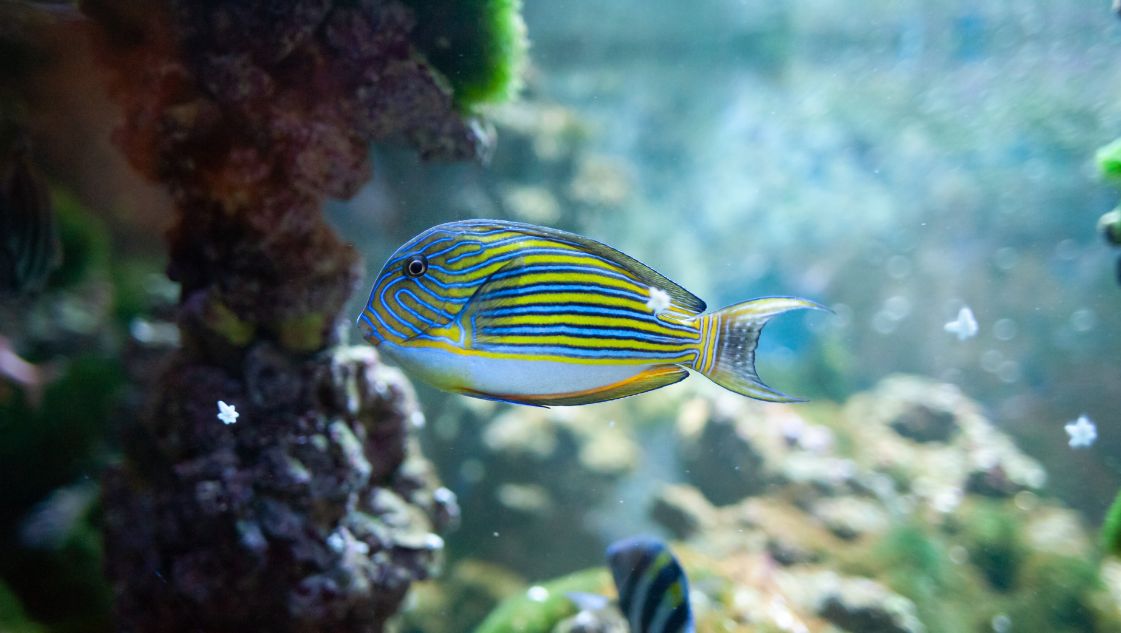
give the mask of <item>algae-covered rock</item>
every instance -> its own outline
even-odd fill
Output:
[[[525,590],[524,580],[519,576],[500,566],[471,559],[465,559],[454,565],[437,580],[428,581],[418,584],[411,593],[408,606],[400,624],[401,633],[459,633],[473,628],[482,622],[501,601]]]
[[[980,412],[982,408],[952,386],[914,377],[896,376],[834,408],[824,403],[811,407],[759,406],[703,391],[679,408],[677,427],[685,477],[698,488],[664,487],[652,505],[652,518],[699,549],[722,560],[745,556],[764,556],[785,571],[771,571],[785,599],[813,632],[817,617],[847,630],[928,631],[937,633],[985,628],[1009,620],[1016,631],[1108,630],[1121,624],[1121,608],[1111,599],[1093,561],[1093,544],[1079,516],[1041,493],[1046,473]],[[1047,595],[1035,595],[1043,568],[1056,577]],[[838,590],[808,592],[831,577]],[[718,612],[730,606],[718,598],[708,605]],[[741,476],[735,466],[756,470]]]
[[[850,496],[826,498],[814,503],[810,507],[810,513],[838,537],[849,540],[865,535],[873,535],[882,533],[889,527],[890,518],[882,504],[875,500]]]
[[[857,461],[875,462],[878,468],[888,472],[923,502],[933,507],[944,506],[952,495],[965,491],[993,497],[1008,498],[1021,491],[1039,490],[1046,482],[1046,474],[1037,462],[1022,452],[982,414],[980,406],[965,396],[957,387],[916,377],[896,376],[883,380],[875,390],[854,396],[844,407],[853,443],[857,448]]]
[[[905,598],[891,592],[878,583],[861,579],[852,579],[847,582],[837,583],[822,592],[816,611],[824,618],[846,630],[864,633],[923,633],[925,629],[916,616],[914,604]]]
[[[658,494],[651,507],[650,512],[652,518],[677,538],[686,539],[696,536],[715,523],[716,510],[700,492],[691,486],[683,485],[666,485]]]
[[[545,583],[527,588],[525,592],[507,599],[475,629],[473,633],[552,633],[561,622],[577,613],[578,608],[567,594],[574,592],[606,594],[610,589],[611,578],[605,569],[593,569],[576,573]]]
[[[1096,561],[1093,543],[1080,516],[1040,491],[1045,472],[981,413],[981,408],[951,385],[898,375],[840,405],[820,403],[810,406],[758,405],[700,386],[611,407],[610,420],[653,419],[649,425],[619,424],[633,436],[673,431],[685,482],[651,486],[647,512],[657,524],[682,540],[672,546],[690,580],[690,595],[698,631],[949,633],[1003,629],[1030,633],[1121,630],[1121,571]],[[559,437],[530,414],[516,410],[492,429],[512,454],[554,455]],[[537,608],[531,600],[516,598],[517,610],[538,631],[611,631],[618,618],[610,609],[573,611],[563,615]],[[970,482],[993,459],[1010,473],[1003,487],[981,488]],[[558,427],[574,418],[593,417],[580,412],[558,415]],[[564,542],[559,537],[540,534],[540,543]],[[504,623],[515,609],[509,602],[500,609],[504,614]],[[757,470],[740,476],[735,466]],[[997,449],[995,459],[983,449]]]

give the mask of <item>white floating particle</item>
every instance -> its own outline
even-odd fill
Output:
[[[236,411],[235,405],[224,403],[226,402],[220,400],[217,402],[218,410],[217,418],[225,424],[230,425],[235,423],[240,414]]]
[[[1097,436],[1097,431],[1096,426],[1093,421],[1084,414],[1081,414],[1077,420],[1067,423],[1064,428],[1069,436],[1069,446],[1072,448],[1082,448],[1091,446],[1096,440]]]
[[[978,324],[971,309],[967,306],[962,306],[956,319],[945,324],[944,331],[957,335],[958,339],[963,341],[974,336],[978,333]]]
[[[545,602],[549,596],[549,592],[545,587],[538,585],[534,585],[527,590],[527,595],[530,600],[534,602]]]

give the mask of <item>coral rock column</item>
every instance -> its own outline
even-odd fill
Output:
[[[99,0],[82,3],[82,10],[98,24],[101,55],[113,74],[112,90],[125,115],[114,139],[139,171],[166,187],[177,210],[170,240],[169,275],[181,285],[179,317],[182,345],[166,367],[145,417],[126,431],[125,460],[104,478],[107,563],[123,631],[379,631],[399,606],[411,581],[429,576],[443,542],[437,534],[457,512],[453,495],[438,485],[408,432],[421,418],[409,385],[398,372],[380,365],[372,349],[337,347],[341,307],[359,279],[358,256],[326,224],[320,210],[325,197],[350,197],[368,176],[368,144],[391,136],[412,143],[424,157],[469,158],[484,152],[488,141],[480,126],[456,113],[449,89],[411,44],[412,13],[398,2],[373,0],[174,0],[152,3]],[[219,400],[235,406],[239,417],[229,425],[217,418]]]

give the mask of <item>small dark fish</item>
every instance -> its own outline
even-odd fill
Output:
[[[18,140],[0,161],[0,296],[34,293],[43,288],[50,273],[61,261],[61,250],[57,227],[46,182],[31,163],[26,141]]]
[[[693,633],[695,629],[689,602],[687,577],[679,564],[663,541],[647,537],[636,537],[615,542],[607,549],[607,557],[619,597],[619,607],[629,623],[632,633]]]

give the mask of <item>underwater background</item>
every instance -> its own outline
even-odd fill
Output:
[[[19,3],[0,0],[0,199],[4,205],[0,282],[0,631],[393,631],[422,633],[628,631],[612,608],[583,612],[567,591],[615,595],[603,550],[621,537],[652,533],[670,543],[689,579],[697,631],[1002,632],[1121,631],[1121,505],[1110,507],[1121,486],[1121,339],[1120,218],[1107,215],[1121,195],[1121,80],[1121,21],[1107,3],[847,0],[787,3],[710,0],[695,3],[394,0]],[[696,378],[619,402],[542,410],[441,393],[386,363],[353,327],[374,278],[393,250],[431,225],[470,217],[515,220],[573,231],[624,250],[717,307],[768,294],[809,297],[834,311],[781,316],[763,333],[757,364],[767,384],[812,401],[791,405],[754,402]],[[977,322],[972,338],[946,330],[966,306]]]

